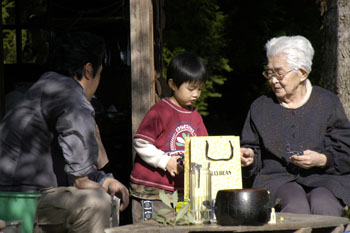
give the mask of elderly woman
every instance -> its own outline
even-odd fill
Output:
[[[261,96],[252,103],[244,125],[241,141],[241,159],[244,175],[248,177],[255,176],[253,188],[266,188],[270,191],[271,199],[281,199],[281,212],[341,216],[344,205],[350,205],[350,125],[341,103],[336,95],[317,86],[313,86],[307,78],[310,73],[314,51],[310,42],[302,36],[284,36],[268,40],[266,47],[268,63],[266,69],[263,73],[272,90],[271,94]]]

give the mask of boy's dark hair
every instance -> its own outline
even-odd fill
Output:
[[[71,32],[59,37],[54,40],[49,63],[50,69],[59,73],[65,75],[72,77],[76,76],[78,80],[81,80],[83,68],[87,63],[91,63],[93,67],[93,76],[95,76],[97,72],[99,66],[102,64],[105,57],[105,43],[104,39],[98,36],[88,32]]]
[[[174,83],[177,87],[180,87],[182,83],[187,82],[196,82],[205,83],[207,79],[207,71],[206,66],[204,60],[200,57],[194,54],[188,52],[184,52],[178,54],[174,56],[170,63],[168,67],[167,74],[167,80],[172,79]]]

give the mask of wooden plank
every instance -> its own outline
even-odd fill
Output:
[[[294,232],[297,233],[311,233],[312,232],[312,228],[308,227],[304,228],[302,228]]]
[[[344,232],[350,232],[350,224],[347,224],[345,228]]]
[[[344,226],[343,225],[339,225],[339,226],[333,229],[331,233],[343,233],[344,231]]]
[[[1,120],[4,115],[5,111],[5,96],[4,79],[4,65],[3,46],[3,29],[2,20],[0,22],[0,118]],[[0,12],[0,19],[2,19],[2,10]],[[0,2],[1,4],[1,0]]]
[[[104,231],[107,233],[115,233],[123,232],[127,233],[132,232],[138,232],[153,233],[151,232],[168,233],[203,232],[203,231],[208,232],[289,232],[308,233],[315,229],[333,231],[338,232],[344,229],[344,225],[349,225],[349,219],[341,217],[299,214],[277,213],[277,224],[267,224],[260,226],[222,226],[214,224],[202,225],[178,226],[164,226],[159,224],[154,221],[150,221],[136,224],[107,229]]]
[[[153,15],[152,0],[130,0],[130,29],[131,51],[131,86],[132,94],[131,92],[132,114],[132,134],[133,136],[145,114],[155,102],[155,80],[154,63],[153,32]],[[134,162],[134,155],[132,160]]]

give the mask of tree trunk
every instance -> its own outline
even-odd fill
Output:
[[[323,86],[328,89],[336,93],[339,97],[343,105],[348,118],[350,118],[350,44],[350,1],[346,0],[327,0],[327,8],[323,24],[324,24],[323,61],[324,64],[323,69]]]

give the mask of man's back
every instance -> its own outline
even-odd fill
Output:
[[[0,191],[35,191],[41,188],[57,186],[57,181],[53,165],[53,159],[58,160],[62,159],[61,153],[56,153],[51,149],[60,142],[58,142],[59,135],[63,133],[73,133],[68,131],[74,129],[74,122],[79,115],[74,115],[74,113],[87,111],[90,116],[93,110],[90,104],[86,99],[83,88],[74,79],[51,72],[43,75],[27,92],[24,99],[16,105],[16,107],[6,115],[3,121],[0,125]],[[57,158],[51,158],[54,153]],[[62,150],[68,149],[63,146]]]

